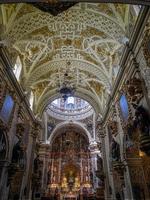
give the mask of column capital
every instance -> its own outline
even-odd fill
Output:
[[[31,136],[33,136],[35,138],[37,138],[40,132],[42,127],[40,122],[39,121],[35,121],[35,123],[34,121],[31,129],[31,134],[30,132]]]
[[[95,154],[93,155],[98,154],[100,153],[100,150],[99,150],[97,142],[94,140],[95,141],[91,141],[90,146],[89,144],[91,154]]]

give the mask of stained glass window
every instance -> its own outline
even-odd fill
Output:
[[[123,94],[120,99],[120,106],[123,118],[125,119],[123,120],[127,120],[128,118],[128,111],[129,113],[128,108],[128,103],[125,95]]]
[[[0,112],[0,116],[2,120],[6,123],[8,123],[10,117],[14,104],[14,102],[11,96],[10,95],[6,95],[2,108]]]

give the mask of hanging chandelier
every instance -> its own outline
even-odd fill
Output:
[[[70,97],[74,95],[74,88],[69,87],[64,85],[60,90],[61,91],[59,91],[61,95],[65,102],[68,98],[69,97]]]
[[[72,85],[71,87],[70,79],[71,79],[69,75],[68,70],[66,70],[66,72],[64,74],[64,80],[61,87],[60,88],[59,92],[61,95],[61,96],[64,100],[65,102],[68,98],[69,97],[70,97],[74,95],[75,89]],[[67,62],[68,67],[70,64],[70,62]]]

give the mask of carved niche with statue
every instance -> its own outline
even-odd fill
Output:
[[[40,160],[39,156],[38,154],[34,160],[33,169],[32,179],[32,183],[33,193],[39,190],[40,190],[40,189],[42,174],[43,161]]]
[[[134,127],[139,129],[140,131],[140,143],[139,147],[140,145],[140,150],[144,152],[149,156],[150,156],[150,117],[148,113],[148,111],[146,111],[146,109],[142,106],[138,106],[136,109],[135,115],[134,126]]]
[[[6,159],[7,149],[7,142],[5,134],[3,130],[1,128],[0,131],[0,161],[5,160]]]

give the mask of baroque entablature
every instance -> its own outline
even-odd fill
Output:
[[[14,48],[19,54],[22,61],[23,68],[21,78],[22,86],[29,92],[33,90],[35,98],[35,112],[40,113],[49,101],[50,95],[58,93],[60,87],[64,80],[64,74],[66,70],[69,70],[70,79],[68,84],[76,88],[76,94],[86,96],[90,99],[94,100],[99,107],[98,112],[103,113],[105,108],[106,102],[113,86],[117,74],[113,71],[118,67],[120,57],[123,47],[123,40],[128,37],[129,27],[134,20],[134,18],[131,14],[131,7],[128,5],[98,4],[80,3],[72,7],[68,10],[54,17],[35,8],[30,5],[25,4],[7,5],[2,5],[3,23],[5,27],[5,34],[2,38],[6,45]]]

